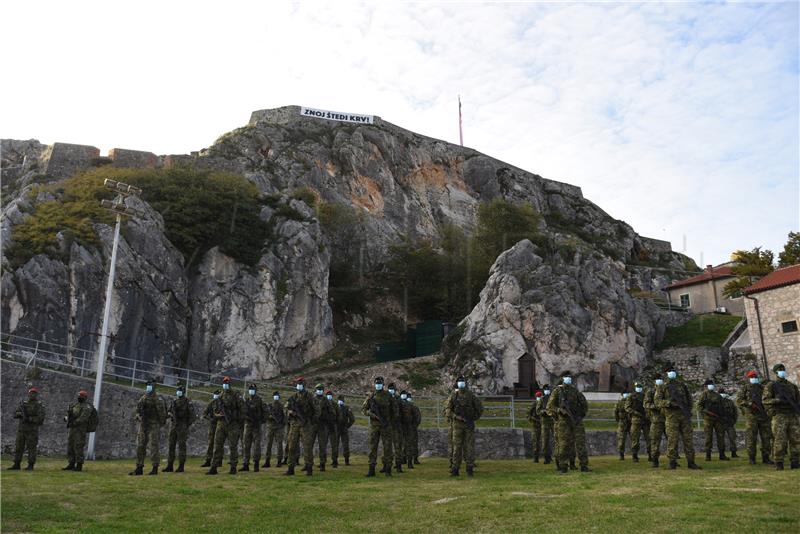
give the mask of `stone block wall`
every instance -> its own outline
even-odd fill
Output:
[[[153,168],[159,166],[159,157],[150,152],[126,149],[114,148],[109,151],[108,156],[112,160],[115,167],[138,168]]]
[[[787,369],[787,378],[795,383],[800,382],[800,332],[782,333],[781,323],[794,320],[800,322],[800,282],[792,285],[755,293],[751,297],[758,300],[760,313],[761,329],[760,333],[755,308],[755,303],[750,299],[744,298],[745,302],[749,333],[751,341],[751,349],[761,363],[763,354],[761,339],[761,332],[764,337],[763,342],[770,374],[772,366],[779,362],[784,364]]]
[[[64,178],[70,176],[76,172],[90,167],[94,159],[99,157],[100,153],[99,149],[93,146],[61,143],[57,143],[46,149],[42,155],[42,161],[45,173],[55,177]]]

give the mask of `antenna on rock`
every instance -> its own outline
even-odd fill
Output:
[[[458,96],[459,112],[459,136],[460,144],[463,148],[463,140],[462,121],[462,117],[461,104],[460,95]]]

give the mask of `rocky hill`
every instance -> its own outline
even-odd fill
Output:
[[[145,216],[125,222],[115,287],[112,355],[263,378],[294,370],[321,356],[346,339],[354,347],[384,319],[412,319],[396,294],[380,290],[394,244],[426,240],[438,247],[444,227],[455,227],[468,236],[474,233],[479,205],[498,199],[511,204],[531,206],[538,215],[538,242],[506,243],[511,250],[499,258],[478,303],[450,341],[452,365],[481,374],[489,391],[515,382],[515,359],[527,352],[553,374],[566,366],[586,374],[587,384],[602,362],[634,370],[648,355],[669,320],[650,302],[630,297],[629,290],[653,291],[694,266],[690,259],[671,251],[669,243],[643,237],[583,197],[580,188],[532,174],[470,149],[416,134],[375,117],[374,124],[353,124],[301,116],[297,106],[253,112],[248,125],[224,135],[206,149],[187,155],[158,155],[116,148],[103,158],[95,147],[57,143],[50,146],[31,141],[2,140],[3,218],[2,330],[92,350],[97,343],[106,265],[114,229],[103,221],[91,221],[97,244],[78,241],[56,229],[60,250],[15,262],[7,254],[15,239],[15,227],[30,219],[47,203],[66,199],[58,185],[77,172],[98,167],[152,169],[190,168],[229,172],[247,178],[266,198],[258,217],[269,226],[270,234],[253,265],[247,265],[214,246],[186,258],[166,236],[164,214],[140,199],[131,199]],[[359,306],[336,306],[342,283],[331,281],[338,265],[351,270],[368,292],[355,292]],[[336,217],[336,207],[348,208],[348,217]]]

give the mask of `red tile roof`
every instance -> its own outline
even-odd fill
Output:
[[[689,278],[677,281],[666,287],[666,289],[673,289],[697,284],[704,283],[713,279],[716,279],[733,277],[732,268],[729,266],[719,266],[721,267],[716,267],[711,270],[707,270],[700,274]]]
[[[777,288],[794,284],[800,282],[800,264],[782,268],[773,271],[750,286],[744,289],[744,294],[750,294]]]

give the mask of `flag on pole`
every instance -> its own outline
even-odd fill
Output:
[[[462,120],[462,115],[461,104],[460,95],[458,96],[459,112],[459,133],[460,145],[463,146],[463,141]]]

